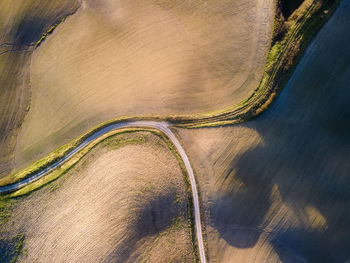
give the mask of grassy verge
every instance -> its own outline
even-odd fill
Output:
[[[95,132],[111,124],[120,122],[140,120],[167,120],[173,122],[177,126],[190,128],[205,127],[210,127],[233,124],[249,120],[257,116],[267,109],[276,98],[287,81],[296,66],[307,46],[322,26],[333,13],[341,0],[306,0],[302,8],[300,8],[293,13],[288,21],[284,21],[286,31],[281,38],[277,41],[273,35],[272,40],[272,44],[269,52],[264,74],[258,87],[249,98],[228,109],[193,115],[179,116],[170,116],[166,118],[158,116],[139,117],[133,116],[122,117],[103,123],[92,129],[78,138],[70,142],[36,162],[27,168],[6,177],[0,179],[0,186],[16,183],[32,175],[45,168],[64,156],[86,138]],[[278,28],[278,24],[281,24],[280,18],[275,18],[274,31]],[[53,28],[48,31],[52,32]]]
[[[171,226],[167,229],[160,233],[159,234],[155,239],[151,245],[146,249],[146,256],[142,259],[141,263],[145,263],[150,261],[149,260],[151,256],[151,252],[157,244],[162,237],[167,236],[174,235],[176,234],[176,231],[178,231],[183,228],[187,227],[187,222],[184,221],[181,215],[178,217],[173,219]],[[194,257],[195,262],[198,262],[198,260]],[[172,241],[175,243],[175,240]],[[173,237],[176,238],[175,236]]]
[[[185,166],[179,154],[174,146],[167,136],[155,129],[149,128],[140,128],[134,127],[132,128],[124,128],[112,131],[100,137],[93,141],[83,149],[77,153],[69,160],[48,174],[34,182],[16,191],[5,196],[0,199],[0,212],[3,207],[4,209],[4,218],[7,216],[6,209],[9,199],[28,195],[34,191],[39,189],[62,176],[75,166],[81,159],[84,156],[100,143],[104,146],[113,149],[119,148],[129,144],[139,144],[144,142],[148,139],[142,136],[126,140],[116,138],[110,140],[111,137],[119,134],[141,131],[147,131],[157,136],[164,141],[175,157],[178,162],[183,175],[186,189],[187,216],[189,229],[190,229],[190,235],[194,256],[198,262],[198,254],[196,248],[196,240],[194,224],[194,211],[191,187]],[[36,170],[43,163],[51,163],[47,160],[55,160],[65,152],[67,152],[66,149],[71,149],[72,145],[77,145],[77,142],[73,142],[59,149],[61,151],[56,151],[51,155],[55,157],[48,158],[47,157],[37,162],[33,165],[35,168],[28,169],[21,171],[21,175],[22,175],[29,171],[31,172]],[[5,200],[2,207],[1,200]],[[86,136],[82,136],[81,138],[86,138]]]
[[[196,246],[196,242],[194,226],[194,214],[192,200],[192,192],[185,166],[180,156],[168,138],[158,130],[150,128],[124,128],[113,131],[98,138],[92,142],[79,152],[71,159],[47,175],[23,188],[5,196],[0,196],[0,223],[6,222],[9,216],[10,216],[9,211],[11,208],[11,199],[26,196],[34,191],[39,189],[59,178],[71,169],[89,152],[95,147],[100,144],[110,149],[116,149],[130,144],[134,145],[143,143],[147,141],[147,136],[139,136],[135,138],[124,139],[116,137],[117,135],[141,131],[147,131],[157,136],[164,141],[174,155],[180,166],[185,184],[186,188],[187,220],[187,225],[190,230],[190,238],[194,257],[198,262],[198,256],[195,248]],[[17,237],[11,241],[12,247],[16,247],[11,256],[11,262],[15,262],[22,251],[24,240],[24,236]]]
[[[12,206],[11,201],[9,198],[5,197],[0,197],[0,227],[5,223],[6,223],[8,219],[10,216],[10,211]]]
[[[191,187],[186,168],[180,155],[172,143],[167,136],[160,132],[156,130],[150,131],[152,132],[156,135],[163,139],[167,144],[168,147],[172,152],[176,158],[182,171],[183,177],[185,184],[187,196],[187,215],[188,223],[190,231],[190,236],[192,248],[196,262],[199,262],[199,256],[197,248],[198,248],[197,239],[196,240],[194,221],[195,223],[194,214],[193,200],[192,196],[193,196]]]
[[[64,145],[58,149],[52,152],[45,157],[33,163],[33,164],[26,168],[14,173],[0,179],[0,186],[2,186],[16,183],[25,179],[42,170],[46,168],[60,159],[77,146],[83,141],[90,136],[96,132],[112,124],[124,122],[128,121],[145,120],[163,120],[159,117],[155,116],[156,117],[122,117],[102,123],[96,127],[90,130],[81,136]]]
[[[79,7],[72,12],[67,15],[59,20],[58,22],[51,26],[50,27],[41,37],[34,45],[34,49],[40,46],[42,42],[46,39],[48,35],[52,34],[55,29],[70,16],[74,14],[78,11]]]
[[[118,134],[133,132],[138,131],[143,131],[146,129],[136,128],[124,128],[122,129],[115,130],[100,137],[93,141],[77,153],[70,159],[46,175],[22,188],[7,195],[8,197],[13,198],[27,195],[34,191],[39,189],[51,182],[57,179],[66,173],[78,163],[81,159],[84,156],[100,143],[103,142],[104,146],[109,147],[114,149],[122,147],[128,144],[138,144],[144,142],[146,138],[141,138],[130,140],[119,140],[105,141],[112,136]]]
[[[227,109],[195,115],[177,116],[172,116],[164,118],[158,116],[140,117],[123,117],[103,123],[74,140],[70,142],[36,162],[27,168],[1,179],[0,180],[0,186],[16,183],[34,174],[47,167],[61,158],[95,132],[111,124],[128,121],[145,120],[168,120],[173,122],[178,126],[191,128],[226,125],[246,121],[251,119],[257,116],[267,109],[276,98],[287,81],[297,64],[306,48],[315,35],[334,12],[341,0],[328,1],[312,0],[306,0],[307,3],[303,8],[296,10],[289,20],[284,21],[285,30],[279,38],[272,38],[271,47],[269,52],[265,69],[261,82],[257,88],[250,97],[234,106]],[[9,195],[11,197],[16,197],[26,195],[39,188],[56,179],[68,171],[73,166],[98,143],[111,135],[111,134],[103,136],[86,147],[78,153],[70,160],[56,169],[48,175],[25,187]],[[176,157],[179,163],[185,179],[187,196],[188,218],[191,231],[191,236],[193,247],[195,247],[196,241],[194,230],[194,220],[192,196],[190,185],[187,177],[187,173],[181,158],[172,144],[163,134],[153,131],[164,139]],[[7,199],[0,199],[0,219],[5,220],[8,215],[7,211],[9,203]],[[36,47],[56,28],[58,23],[48,30],[46,34],[36,43]],[[278,30],[277,22],[274,24],[274,30]],[[141,130],[136,128],[127,130]],[[153,130],[151,129],[141,129],[144,130]],[[197,252],[196,256],[198,260]]]
[[[260,83],[251,96],[235,105],[226,109],[200,114],[174,117],[167,119],[180,127],[192,128],[214,126],[233,124],[251,120],[266,110],[277,97],[288,80],[306,49],[310,42],[321,28],[328,20],[342,0],[305,0],[301,7],[294,12],[287,21],[282,21],[277,11],[274,23],[274,32],[271,38],[271,46],[267,58],[266,66]],[[279,0],[275,5],[279,6]]]
[[[39,40],[35,43],[34,48],[36,48],[45,40],[47,36],[51,34],[60,23],[64,22],[65,18],[62,18],[61,21],[55,24],[49,28],[47,32],[43,34]]]

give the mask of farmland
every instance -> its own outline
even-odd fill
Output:
[[[31,93],[30,78],[30,65],[32,49],[34,44],[49,27],[74,11],[78,6],[78,1],[68,1],[64,0],[56,1],[41,0],[34,3],[30,1],[18,0],[2,0],[0,6],[0,94],[0,158],[0,177],[9,174],[15,165],[15,159],[14,152],[18,133],[22,124],[24,117],[30,108]]]
[[[119,133],[103,141],[85,156],[78,164],[59,179],[35,192],[29,196],[18,200],[11,213],[11,218],[2,229],[2,237],[6,236],[15,236],[24,232],[26,253],[20,260],[26,262],[68,261],[73,262],[89,261],[94,262],[118,258],[120,262],[132,262],[146,260],[159,263],[160,258],[169,261],[194,261],[190,227],[187,217],[186,187],[181,170],[175,157],[161,138],[149,132]]]
[[[215,2],[205,5],[203,1],[121,1],[113,4],[111,0],[98,3],[86,0],[76,14],[66,19],[33,53],[30,68],[30,80],[32,91],[30,108],[17,139],[16,168],[22,168],[100,123],[124,115],[167,115],[202,112],[225,107],[241,100],[249,95],[259,82],[264,65],[269,42],[274,10],[273,1],[264,0],[255,2],[237,1],[223,1],[219,5]]]
[[[341,6],[310,46],[278,100],[269,110],[253,121],[230,127],[188,130],[177,130],[183,141],[185,149],[192,158],[194,169],[198,176],[199,186],[205,203],[209,260],[219,262],[346,262],[350,256],[348,248],[349,240],[350,205],[349,186],[350,126],[349,128],[350,110],[348,102],[350,94],[348,86],[350,79],[349,69],[350,51],[346,43],[350,40],[347,32],[350,25],[350,1],[343,1]]]
[[[350,0],[286,0],[228,1],[128,0],[38,1],[5,1],[0,6],[0,90],[0,262],[207,262],[345,262],[349,261],[350,183],[348,174],[350,153],[349,60]]]

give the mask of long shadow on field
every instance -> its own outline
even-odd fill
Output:
[[[55,1],[49,2],[45,0],[39,0],[34,3],[28,4],[25,9],[24,13],[19,12],[13,17],[8,18],[10,22],[7,26],[8,32],[4,32],[6,41],[8,43],[13,43],[16,48],[28,46],[37,42],[46,31],[53,25],[61,21],[61,19],[74,12],[80,5],[78,0],[71,1],[67,0],[56,2]]]
[[[148,197],[150,196],[145,196],[144,202],[142,203],[143,207],[141,210],[136,212],[135,220],[132,221],[131,228],[134,228],[129,236],[123,240],[123,241],[107,258],[104,262],[135,262],[135,261],[139,255],[133,254],[139,246],[138,241],[145,237],[158,235],[162,232],[167,229],[173,224],[174,220],[182,214],[187,212],[183,211],[183,209],[187,205],[181,202],[179,203],[174,203],[176,192],[169,190],[170,191],[163,195]]]
[[[34,43],[39,40],[44,32],[45,26],[46,28],[49,22],[48,19],[37,18],[33,18],[29,17],[30,18],[24,18],[20,23],[17,30],[15,38],[16,40],[16,45],[20,47],[23,46],[28,46],[33,43]]]
[[[298,227],[289,227],[281,231],[273,229],[271,234],[272,242],[278,251],[283,255],[290,252],[311,262],[343,262],[350,257],[349,245],[350,241],[350,181],[349,170],[350,144],[343,144],[336,138],[324,138],[316,135],[316,129],[297,127],[289,130],[285,125],[272,124],[274,128],[258,129],[265,140],[265,146],[255,148],[250,150],[232,162],[231,166],[236,168],[235,180],[239,180],[244,184],[241,191],[227,193],[212,206],[212,220],[216,225],[225,227],[217,229],[230,245],[241,248],[253,247],[266,227],[264,219],[274,200],[271,189],[277,190],[282,202],[293,210],[294,215],[302,221]],[[325,224],[318,226],[316,221],[314,227],[304,223],[304,220],[312,224],[313,217],[316,210],[324,218]],[[284,225],[282,221],[279,226],[284,229]],[[228,179],[227,184],[234,183]],[[275,207],[276,213],[280,207]],[[310,215],[310,219],[304,219]]]
[[[350,27],[350,1],[346,0],[309,49],[285,90],[274,106],[260,118],[243,126],[256,129],[264,143],[246,152],[233,160],[226,174],[226,184],[232,185],[239,180],[243,185],[239,190],[227,192],[213,204],[211,211],[211,220],[222,236],[231,246],[243,248],[254,247],[263,232],[267,232],[271,243],[283,262],[344,262],[350,259],[350,85],[350,49],[348,45],[350,36],[347,32]],[[271,230],[269,224],[278,212],[278,222],[274,224],[275,228]],[[288,213],[282,209],[282,204],[290,209]],[[280,198],[279,205],[272,203]]]
[[[24,237],[23,235],[17,235],[19,236],[9,237],[5,239],[0,239],[0,262],[6,263],[15,262],[22,251],[22,249]]]

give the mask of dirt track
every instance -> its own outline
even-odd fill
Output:
[[[272,0],[247,1],[243,0],[233,1],[151,1],[121,0],[119,1],[86,1],[83,8],[57,28],[34,53],[31,65],[31,84],[33,93],[31,107],[18,138],[16,156],[16,168],[22,168],[101,122],[120,116],[133,114],[138,115],[160,114],[166,116],[172,114],[204,112],[230,106],[249,96],[259,83],[269,45],[269,39],[272,22],[274,6]]]
[[[187,220],[185,187],[182,173],[174,156],[168,149],[167,145],[156,136],[141,132],[124,135],[118,135],[118,138],[146,138],[144,142],[125,146],[121,148],[113,149],[113,143],[108,143],[95,149],[85,157],[78,165],[62,178],[22,200],[15,211],[14,220],[15,227],[10,223],[12,229],[17,228],[26,234],[25,247],[28,254],[21,259],[25,262],[100,262],[139,262],[146,258],[150,262],[192,261],[193,257],[189,234],[190,232]]]
[[[112,124],[96,132],[86,139],[80,144],[61,159],[35,174],[15,184],[0,187],[0,194],[19,189],[35,181],[49,173],[72,157],[91,142],[100,137],[107,134],[111,131],[123,128],[136,127],[154,128],[164,133],[175,147],[183,162],[189,178],[192,192],[192,200],[194,208],[194,223],[196,230],[196,238],[201,262],[205,263],[206,259],[203,238],[202,232],[201,215],[199,201],[199,197],[196,182],[192,168],[188,158],[178,139],[169,128],[171,124],[166,122],[144,121],[136,121],[132,122],[125,122]]]
[[[350,26],[350,1],[346,0],[311,44],[288,84],[274,106],[254,121],[230,127],[179,131],[180,136],[183,140],[183,146],[192,161],[207,212],[205,220],[207,228],[209,261],[222,262],[343,262],[350,260],[349,245],[350,200],[349,167],[350,145],[350,110],[349,67],[350,55],[348,30]]]

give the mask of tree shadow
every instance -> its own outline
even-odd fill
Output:
[[[65,17],[75,12],[80,5],[80,3],[78,0],[68,1],[62,1],[59,3],[54,2],[50,3],[43,1],[39,0],[29,5],[28,6],[24,14],[20,13],[16,14],[13,18],[14,21],[8,25],[9,29],[7,35],[5,31],[6,42],[13,43],[15,51],[20,48],[28,47],[36,43],[40,39],[43,34],[47,32],[50,27],[58,23]]]
[[[241,126],[256,130],[263,142],[233,159],[225,175],[228,190],[238,181],[242,182],[241,188],[223,193],[211,206],[211,222],[228,244],[235,247],[246,248],[255,246],[262,233],[267,231],[272,245],[283,262],[344,262],[350,259],[350,104],[350,96],[350,50],[346,44],[350,39],[348,32],[350,24],[350,1],[346,0],[323,31],[309,48],[287,86],[276,103],[265,113],[257,119]],[[288,206],[296,221],[289,225],[283,215],[275,228],[267,230],[269,218],[279,214],[279,208],[274,206],[273,189],[277,189],[281,203]]]
[[[231,162],[225,183],[232,186],[238,180],[244,185],[238,190],[225,193],[213,203],[211,210],[211,220],[223,238],[232,246],[242,248],[253,247],[257,242],[265,226],[264,218],[271,207],[273,199],[271,196],[273,187],[277,186],[282,202],[288,205],[297,217],[305,217],[305,210],[308,206],[317,210],[326,220],[326,230],[313,229],[308,226],[302,226],[285,230],[272,230],[272,243],[279,254],[285,254],[286,250],[311,262],[343,262],[350,258],[350,161],[350,145],[349,140],[339,140],[339,136],[331,136],[325,132],[320,132],[321,126],[292,125],[288,122],[278,121],[271,121],[267,116],[255,122],[257,131],[264,141],[264,145],[252,148]],[[252,128],[250,123],[244,126]]]
[[[167,229],[173,224],[174,220],[184,213],[187,213],[180,208],[186,207],[185,202],[175,203],[174,202],[176,195],[175,191],[170,190],[165,194],[151,197],[150,200],[145,199],[142,209],[136,212],[136,219],[131,224],[132,229],[130,234],[124,240],[103,262],[134,262],[139,255],[132,254],[136,251],[138,245],[138,241],[145,237],[158,235]]]
[[[18,47],[28,46],[38,41],[41,37],[41,36],[44,32],[45,27],[47,27],[47,23],[46,19],[44,19],[37,17],[25,17],[20,22],[15,35],[15,42]]]

